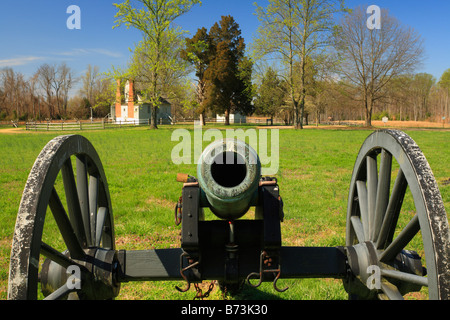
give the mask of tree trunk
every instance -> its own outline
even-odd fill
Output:
[[[305,97],[302,92],[302,97],[300,103],[299,109],[300,109],[299,115],[299,119],[297,119],[296,129],[303,129],[303,123],[304,113]]]
[[[226,126],[230,125],[229,116],[230,118],[230,110],[228,109],[226,110],[225,111],[225,125],[228,125]]]
[[[206,125],[205,116],[205,112],[203,112],[205,111],[201,112],[199,116],[200,116],[200,122],[202,126],[205,126]]]
[[[301,93],[300,114],[300,118],[299,125],[297,125],[297,129],[303,129],[304,108],[305,107],[306,87],[305,89],[306,77],[305,73],[306,67],[306,53],[305,55],[306,50],[306,46],[305,42],[303,42],[302,51],[301,73],[301,79],[302,89]],[[304,30],[303,40],[304,38],[305,40],[305,34],[306,30]]]
[[[365,104],[365,125],[366,127],[370,127],[372,126],[371,122],[372,108],[372,104],[368,101],[366,99]]]
[[[151,122],[150,129],[158,129],[157,122],[157,115],[158,107],[156,106],[152,106],[151,111]]]

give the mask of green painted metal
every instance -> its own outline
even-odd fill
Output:
[[[211,209],[217,216],[223,219],[232,220],[238,219],[245,214],[256,196],[261,173],[261,164],[256,151],[247,144],[237,139],[225,139],[216,141],[208,146],[204,151],[200,157],[197,169],[197,176],[199,184],[205,194]]]

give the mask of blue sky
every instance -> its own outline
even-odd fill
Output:
[[[28,77],[34,73],[42,63],[56,64],[66,62],[78,76],[84,73],[88,64],[99,66],[101,71],[107,71],[113,66],[125,66],[130,56],[129,48],[139,41],[141,36],[137,30],[124,28],[112,29],[116,10],[112,3],[121,1],[95,0],[0,0],[0,68],[11,67]],[[438,80],[446,69],[450,68],[450,0],[375,0],[369,1],[347,0],[346,5],[351,8],[360,5],[374,4],[387,9],[404,24],[415,28],[422,36],[425,41],[426,59],[423,67],[417,71],[432,73]],[[199,27],[209,28],[224,15],[232,15],[239,24],[246,42],[249,45],[259,24],[255,14],[254,0],[203,0],[202,6],[197,6],[175,22],[193,35]],[[78,5],[81,10],[81,30],[70,30],[65,26],[70,14],[65,13],[70,5]],[[267,0],[255,0],[261,5],[266,6]]]

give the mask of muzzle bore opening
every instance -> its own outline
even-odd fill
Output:
[[[244,181],[247,173],[247,168],[244,159],[239,153],[233,152],[227,151],[229,152],[223,152],[216,156],[211,166],[211,174],[216,183],[223,187],[230,188],[237,186]]]

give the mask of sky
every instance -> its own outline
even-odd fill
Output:
[[[124,26],[113,29],[116,10],[113,4],[122,0],[0,0],[0,68],[10,67],[28,77],[34,74],[40,65],[45,63],[52,64],[66,63],[74,72],[76,76],[80,76],[86,71],[88,64],[99,66],[101,72],[106,72],[114,66],[125,67],[131,55],[130,50],[142,37],[139,31]],[[421,35],[424,41],[426,55],[424,65],[416,72],[426,72],[431,74],[438,80],[446,69],[450,68],[450,0],[373,0],[369,1],[353,0],[346,0],[346,4],[350,9],[360,5],[366,7],[374,4],[387,10],[405,25],[412,27]],[[201,27],[209,28],[224,15],[232,15],[240,27],[247,46],[251,44],[259,23],[255,13],[254,1],[265,7],[269,0],[203,0],[201,6],[197,6],[174,22],[192,35]],[[67,21],[72,14],[66,11],[70,5],[77,5],[80,9],[81,29],[67,29]]]

